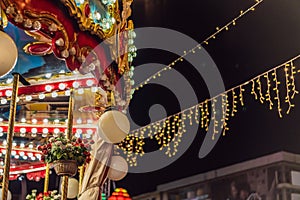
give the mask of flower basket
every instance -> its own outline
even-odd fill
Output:
[[[62,176],[72,176],[76,175],[78,169],[77,162],[76,160],[58,160],[53,162],[54,168],[55,171],[57,175]]]

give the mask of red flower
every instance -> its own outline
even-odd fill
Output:
[[[82,142],[81,138],[78,138],[77,141],[78,143],[82,143]]]
[[[43,150],[42,153],[46,155],[47,153],[48,155],[48,151],[47,150]]]
[[[91,139],[90,144],[94,144],[95,143],[93,139],[92,141]]]
[[[43,154],[41,157],[41,161],[44,162],[45,160],[45,156]]]
[[[51,148],[52,146],[52,144],[50,142],[47,146],[47,148]]]
[[[43,150],[43,147],[42,146],[38,146],[38,150],[41,151]]]
[[[89,156],[86,160],[86,163],[88,163],[92,160],[91,159]]]
[[[87,151],[85,151],[82,153],[86,156],[89,156],[91,154]]]
[[[82,147],[83,149],[84,145],[83,143],[82,143],[80,143],[80,147]]]
[[[83,143],[88,143],[88,141],[89,140],[85,139],[84,138]]]

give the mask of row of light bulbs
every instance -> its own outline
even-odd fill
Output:
[[[66,128],[62,129],[58,128],[39,128],[39,129],[35,127],[23,127],[19,128],[20,137],[25,137],[29,132],[31,133],[31,137],[36,137],[38,133],[42,135],[42,137],[47,137],[49,133],[51,133],[52,132],[54,136],[58,136],[58,134],[64,131],[66,134],[67,130]],[[86,129],[79,128],[75,128],[74,131],[74,135],[79,138],[84,132],[85,134],[85,138],[89,139],[89,137],[90,139],[95,132],[95,129],[93,128],[84,128]],[[0,125],[0,137],[4,135],[4,127],[1,127]],[[3,143],[4,145],[4,142]]]

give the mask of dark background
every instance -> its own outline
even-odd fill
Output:
[[[267,104],[261,104],[250,95],[250,88],[246,88],[245,97],[245,106],[239,108],[236,116],[229,121],[229,131],[226,136],[221,138],[213,150],[203,159],[198,159],[198,152],[205,134],[201,129],[189,149],[182,157],[172,164],[158,171],[141,174],[129,174],[122,180],[117,182],[117,186],[126,188],[132,196],[155,190],[157,185],[247,160],[282,150],[291,152],[300,153],[299,140],[299,124],[300,109],[298,103],[300,96],[296,96],[294,101],[296,106],[289,115],[284,115],[283,119],[279,118],[276,110],[269,111]],[[237,25],[219,34],[215,40],[211,40],[209,44],[204,46],[217,65],[224,81],[225,87],[229,89],[246,81],[286,61],[300,53],[300,0],[285,1],[281,0],[265,0],[257,8],[237,21]],[[137,28],[150,26],[170,28],[181,32],[200,42],[216,31],[216,27],[221,27],[240,14],[240,10],[245,10],[256,2],[249,0],[229,0],[225,1],[215,0],[188,0],[184,1],[172,0],[135,0],[132,5],[133,9],[132,18]],[[178,112],[177,100],[167,93],[165,88],[150,85],[136,92],[130,106],[130,113],[137,124],[142,125],[149,123],[148,112],[144,108],[150,105],[159,104],[165,105],[168,115]],[[138,50],[138,56],[134,62],[135,66],[147,63],[156,63],[168,64],[177,58],[176,56],[154,50]],[[179,64],[175,69],[184,74],[196,91],[200,102],[208,98],[207,89],[201,77],[195,76],[187,68],[183,69]],[[298,73],[296,77],[296,86],[300,89]],[[300,67],[300,61],[294,63]]]

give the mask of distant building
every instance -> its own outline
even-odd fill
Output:
[[[196,175],[158,186],[156,191],[133,197],[133,200],[300,200],[300,155],[286,152],[280,152],[254,159],[223,168]]]

